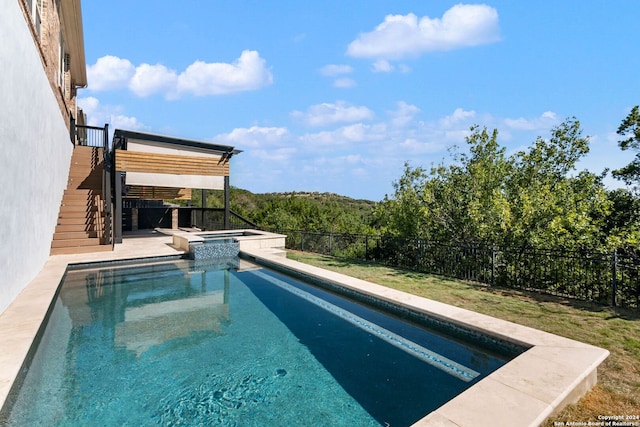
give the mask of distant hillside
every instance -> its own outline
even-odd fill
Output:
[[[232,187],[230,193],[230,204],[233,211],[258,224],[263,227],[274,229],[295,229],[319,231],[332,231],[342,233],[360,233],[372,231],[373,213],[377,203],[369,200],[351,198],[332,193],[308,192],[291,192],[253,193],[247,190]],[[207,197],[207,207],[220,207],[224,205],[222,191],[209,191]],[[193,191],[193,205],[200,206],[200,191]]]

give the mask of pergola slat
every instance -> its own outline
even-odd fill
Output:
[[[229,162],[221,163],[219,158],[195,156],[189,156],[141,152],[122,150],[116,150],[116,170],[126,172],[159,173],[179,175],[225,176],[229,176]]]

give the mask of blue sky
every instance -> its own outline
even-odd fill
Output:
[[[637,30],[640,2],[635,0],[603,1],[523,1],[503,0],[481,3],[406,0],[242,1],[134,1],[112,0],[108,2],[86,1],[82,3],[89,87],[79,92],[79,100],[91,123],[235,146],[243,152],[232,160],[230,184],[253,192],[300,191],[330,192],[378,201],[393,191],[392,183],[402,175],[404,162],[423,167],[448,159],[447,147],[463,144],[471,124],[498,129],[500,142],[512,153],[527,146],[566,118],[575,116],[591,139],[591,152],[579,167],[599,173],[606,167],[614,169],[631,162],[633,153],[619,151],[615,131],[632,106],[640,104],[640,34]],[[608,187],[622,186],[616,180],[606,179]]]

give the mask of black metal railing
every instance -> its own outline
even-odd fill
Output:
[[[104,227],[103,244],[110,245],[114,244],[112,217],[112,199],[113,177],[112,170],[113,156],[109,146],[109,136],[108,123],[102,127],[79,125],[72,121],[72,139],[76,145],[101,148],[103,149],[102,164],[102,194],[103,206],[101,207],[104,213]]]
[[[103,133],[103,142],[102,146],[103,150],[103,159],[104,164],[103,171],[103,198],[105,213],[105,243],[113,246],[114,240],[112,222],[112,189],[114,177],[113,170],[113,153],[109,146],[109,131],[108,124],[105,123]]]
[[[271,230],[286,235],[286,248],[364,261],[370,261],[401,268],[497,286],[527,290],[612,305],[640,309],[640,249],[627,248],[609,252],[590,251],[586,250],[540,249],[472,244],[454,244],[414,239],[367,235],[340,234],[291,230]]]
[[[222,208],[203,208],[192,207],[179,209],[191,209],[191,226],[205,230],[223,230],[228,228],[225,225],[225,210]],[[259,229],[258,225],[238,214],[230,210],[229,229]]]
[[[108,147],[108,124],[105,124],[105,126],[101,127],[81,125],[74,125],[75,129],[75,144],[81,146],[99,147],[101,148]]]

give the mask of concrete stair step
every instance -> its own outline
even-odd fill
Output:
[[[53,236],[54,241],[72,240],[83,239],[93,239],[98,237],[97,231],[81,231],[59,232],[56,228],[56,231]]]
[[[102,176],[102,163],[97,164],[93,164],[89,163],[90,164],[71,164],[71,167],[69,173],[72,176],[78,176],[82,175],[87,176],[92,174],[96,176]]]
[[[73,152],[74,155],[78,154],[91,153],[95,151],[102,150],[102,148],[100,147],[76,145]]]
[[[100,185],[92,183],[84,183],[81,181],[74,183],[68,183],[67,185],[67,189],[70,190],[90,190],[94,192],[101,192],[101,183]]]
[[[96,206],[101,205],[102,200],[99,197],[97,200],[93,196],[88,198],[64,198],[61,203],[61,207],[66,206],[86,206],[84,207],[92,206]]]
[[[76,232],[95,232],[96,226],[92,223],[87,224],[83,222],[84,223],[78,224],[57,224],[55,230],[55,234],[59,233]]]
[[[100,238],[78,238],[80,239],[75,239],[53,240],[52,243],[52,248],[72,247],[89,246],[100,246]]]
[[[85,188],[68,188],[64,190],[63,199],[68,197],[77,198],[83,197],[84,198],[88,198],[102,194],[100,190],[89,189]]]
[[[61,206],[59,213],[61,217],[62,215],[66,216],[69,214],[73,215],[78,214],[85,215],[94,212],[98,212],[98,207],[92,204],[87,206],[83,205],[67,205]]]
[[[102,180],[102,174],[93,173],[90,171],[86,172],[84,171],[80,171],[80,172],[73,174],[69,174],[68,181],[87,180]]]
[[[86,207],[94,205],[95,201],[96,200],[92,197],[90,198],[77,198],[73,199],[69,198],[64,198],[61,204],[61,207],[68,206],[81,206]]]
[[[102,155],[102,149],[94,148],[96,149],[82,150],[78,150],[76,149],[73,151],[72,158],[84,158],[96,156],[101,157]]]
[[[102,177],[100,176],[70,176],[68,179],[68,183],[91,183],[102,184]]]
[[[94,215],[88,218],[85,216],[59,216],[57,219],[57,225],[85,225],[89,226],[94,227],[97,222],[96,219],[98,219],[98,215],[94,213]]]
[[[89,170],[96,169],[99,164],[100,166],[100,170],[102,169],[102,165],[103,161],[102,157],[98,158],[86,157],[88,158],[72,158],[70,163],[72,171]]]
[[[83,214],[71,213],[66,213],[64,214],[59,214],[57,221],[57,225],[85,224],[92,224],[92,225],[97,223],[96,219],[104,218],[105,215],[98,215],[98,213],[93,213],[89,216]]]
[[[111,251],[112,249],[111,245],[94,245],[90,246],[66,247],[60,247],[52,248],[49,255],[79,254],[84,253]]]

